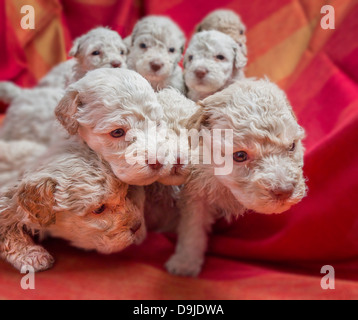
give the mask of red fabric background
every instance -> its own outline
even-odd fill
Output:
[[[309,189],[308,196],[300,203],[284,214],[271,216],[248,213],[229,226],[222,221],[217,224],[210,244],[209,259],[200,280],[177,280],[165,274],[162,265],[174,248],[174,242],[163,235],[150,235],[146,243],[139,248],[132,248],[121,254],[106,258],[90,253],[82,253],[60,242],[52,241],[46,243],[59,261],[54,270],[39,276],[42,290],[27,296],[19,289],[10,289],[18,280],[18,275],[8,266],[0,261],[0,269],[5,272],[0,276],[0,297],[69,298],[224,298],[358,298],[357,274],[358,266],[358,213],[354,198],[358,196],[358,51],[358,6],[356,1],[337,1],[337,24],[335,30],[325,31],[319,28],[320,8],[326,1],[271,0],[239,1],[222,0],[219,6],[238,10],[248,28],[248,41],[249,57],[248,76],[260,76],[264,73],[278,82],[286,91],[298,116],[299,122],[307,131],[306,141],[305,172]],[[196,23],[209,12],[218,7],[217,1],[194,0],[190,1],[175,0],[171,1],[148,0],[133,2],[128,0],[106,1],[107,5],[89,5],[82,1],[58,0],[66,48],[70,47],[71,39],[98,25],[107,25],[119,31],[122,36],[129,34],[138,17],[148,14],[165,14],[171,16],[183,29],[189,37]],[[0,18],[1,62],[0,79],[12,80],[27,87],[36,83],[36,77],[29,72],[24,50],[19,44],[7,19]],[[302,14],[302,28],[309,25],[311,33],[296,62],[292,53],[279,51],[288,61],[292,60],[292,71],[281,77],[276,76],[285,62],[281,59],[273,59],[268,69],[262,66],[271,48],[289,39],[295,44],[296,26],[290,26],[291,17],[280,21],[276,14],[287,7],[295,4]],[[327,264],[335,267],[337,277],[343,279],[336,291],[328,292],[320,289],[320,267]],[[60,288],[54,296],[47,281],[59,277],[66,277],[66,273],[73,276],[71,290],[60,285],[61,280],[56,282]],[[105,270],[115,273],[122,282],[117,284],[128,289],[127,293],[113,293],[114,283],[106,283]],[[142,274],[118,274],[132,264],[154,268]],[[168,282],[170,291],[164,291],[152,284],[153,278]],[[95,275],[95,279],[107,284],[99,289],[92,290],[97,282],[88,279]],[[86,280],[92,292],[81,290]],[[5,17],[3,1],[0,6],[0,17]],[[131,285],[135,282],[143,291],[134,290]],[[270,30],[259,26],[269,21]],[[124,263],[123,269],[116,269],[116,263]],[[259,261],[261,265],[245,261]],[[223,288],[218,289],[224,280]]]

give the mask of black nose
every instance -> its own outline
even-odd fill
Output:
[[[270,192],[273,197],[279,200],[285,200],[289,199],[292,196],[294,189],[293,185],[292,187],[282,188],[276,188],[271,190]]]
[[[150,63],[150,65],[151,69],[155,72],[159,71],[163,66],[163,63],[156,61],[154,61]]]
[[[134,234],[141,228],[142,224],[141,222],[138,222],[134,224],[130,229],[133,234]]]

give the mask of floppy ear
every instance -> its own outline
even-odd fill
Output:
[[[77,112],[78,108],[81,104],[78,91],[74,90],[68,90],[55,109],[55,114],[58,120],[71,135],[76,134],[79,126],[75,116]]]
[[[73,45],[70,51],[69,52],[69,56],[77,58],[79,56],[80,52],[80,47],[84,39],[84,36],[82,36],[74,40]]]
[[[202,126],[207,127],[209,127],[209,114],[205,112],[204,108],[206,108],[200,100],[198,103],[197,101],[197,105],[199,105],[199,109],[189,118],[187,122],[186,127],[188,130],[194,129],[199,131],[200,130]]]
[[[235,57],[234,62],[234,67],[235,69],[239,69],[245,67],[247,63],[247,59],[248,61],[246,54],[247,56],[246,45],[244,44],[240,44],[243,46],[239,46],[239,44],[236,44],[236,45],[234,48]]]
[[[32,181],[23,183],[19,186],[18,193],[18,203],[21,207],[21,208],[27,212],[31,221],[39,224],[40,226],[45,227],[55,223],[56,221],[56,216],[53,207],[55,203],[54,195],[57,183],[51,178],[44,178],[38,181]]]

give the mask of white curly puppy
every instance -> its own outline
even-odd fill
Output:
[[[1,189],[12,184],[20,178],[23,172],[27,169],[38,159],[47,151],[47,146],[34,142],[26,140],[12,141],[4,141],[0,140],[0,193]]]
[[[101,253],[107,254],[121,250],[132,244],[138,244],[146,237],[146,230],[144,216],[144,191],[142,187],[130,187],[117,179],[111,170],[109,165],[98,156],[84,143],[77,136],[72,138],[55,147],[42,157],[41,163],[28,171],[17,185],[8,188],[0,197],[0,256],[19,270],[24,266],[31,266],[37,271],[45,270],[51,267],[54,261],[50,254],[41,246],[35,244],[31,235],[40,233],[69,240],[74,246],[88,250],[96,250]]]
[[[168,175],[160,178],[157,182],[149,186],[145,187],[146,195],[146,203],[145,210],[148,229],[159,231],[175,231],[178,221],[179,214],[178,203],[181,185],[185,183],[190,174],[189,161],[191,155],[190,153],[188,129],[189,120],[200,107],[191,100],[187,98],[177,90],[173,88],[168,88],[162,90],[157,93],[159,103],[163,106],[164,114],[162,126],[166,126],[166,132],[168,161],[172,164],[172,168]]]
[[[157,91],[170,86],[176,88],[184,93],[184,87],[182,71],[178,64],[181,60],[186,40],[184,34],[177,24],[167,17],[161,16],[147,16],[139,21],[135,26],[131,35],[126,41],[131,42],[127,59],[128,68],[138,72],[151,83],[153,89]]]
[[[189,98],[195,101],[201,100],[225,88],[237,80],[244,78],[243,68],[246,66],[247,60],[246,56],[241,47],[229,36],[218,31],[213,30],[211,31],[203,31],[195,34],[191,40],[184,58],[184,79],[188,90],[187,94]]]
[[[59,88],[45,88],[23,89],[20,88],[10,82],[0,83],[0,99],[10,104],[0,130],[0,139],[8,141],[19,140],[26,140],[49,145],[53,139],[58,139],[58,135],[62,134],[55,122],[55,117],[54,112],[55,108],[63,96],[65,91]]]
[[[246,27],[241,18],[238,14],[231,10],[227,9],[219,9],[213,11],[203,18],[203,20],[198,24],[196,28],[196,32],[207,31],[212,30],[216,30],[226,34],[230,36],[239,44],[245,44],[247,39],[246,38]]]
[[[108,28],[98,27],[81,36],[74,41],[73,46],[68,55],[74,58],[64,62],[55,67],[39,82],[38,87],[59,87],[65,89],[68,85],[81,79],[88,71],[100,68],[127,68],[126,62],[127,48],[120,35],[116,32]]]
[[[166,160],[166,153],[158,153],[158,148],[162,148],[165,143],[165,131],[160,126],[163,115],[163,109],[157,99],[155,92],[147,81],[140,75],[134,71],[123,69],[98,69],[88,73],[85,77],[68,87],[65,95],[56,108],[55,112],[58,119],[71,135],[77,134],[98,154],[108,161],[114,173],[120,180],[133,185],[148,185],[169,174],[172,166]]]
[[[201,272],[208,240],[208,233],[217,218],[223,217],[229,220],[242,214],[247,210],[253,210],[263,214],[281,213],[300,201],[306,195],[306,187],[302,169],[304,151],[301,141],[304,136],[304,131],[298,124],[284,92],[275,85],[266,80],[244,80],[236,83],[202,101],[202,109],[191,120],[197,119],[197,128],[208,131],[203,140],[203,150],[210,150],[209,155],[210,165],[201,163],[192,167],[192,173],[181,194],[181,218],[176,252],[166,264],[167,269],[171,274],[195,276]],[[232,170],[225,175],[218,175],[219,161],[215,161],[215,154],[224,155],[225,162],[232,165]],[[221,132],[228,128],[233,135],[232,141],[224,141]],[[219,138],[211,140],[216,130],[220,130]]]

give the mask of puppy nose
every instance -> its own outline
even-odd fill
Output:
[[[115,68],[120,68],[121,66],[121,62],[119,61],[112,61],[111,64],[112,67]]]
[[[158,170],[162,168],[163,166],[157,159],[156,163],[151,163],[153,164],[147,162],[148,166],[153,170]]]
[[[130,229],[130,231],[134,234],[141,228],[142,224],[141,222],[138,222],[134,224]]]
[[[270,192],[273,197],[279,200],[285,200],[289,199],[292,196],[294,189],[293,185],[292,187],[284,188],[276,188],[271,190]]]
[[[150,61],[150,66],[153,71],[156,72],[160,70],[163,66],[163,63],[162,63],[158,61],[152,61],[151,63]]]
[[[207,69],[199,68],[201,69],[196,69],[195,72],[196,77],[200,79],[204,78],[208,72],[208,70]]]

